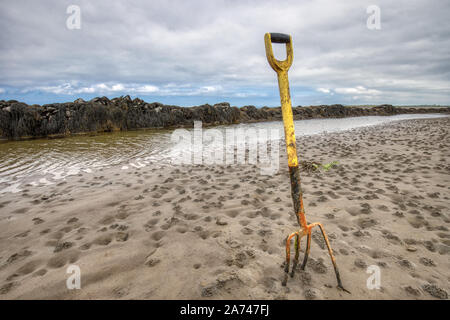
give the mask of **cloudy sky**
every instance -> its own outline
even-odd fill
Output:
[[[450,104],[450,1],[443,0],[351,1],[322,0],[268,1],[259,0],[195,1],[167,1],[45,0],[28,1],[1,1],[0,20],[0,100],[14,99],[31,103],[45,103],[71,101],[79,97],[87,99],[97,96],[115,97],[128,94],[146,100],[186,106],[227,101],[234,105],[278,106],[279,102],[276,75],[266,61],[263,37],[265,32],[281,32],[292,34],[294,46],[294,62],[289,73],[293,105],[340,104]],[[377,5],[380,9],[380,29],[369,29],[366,22],[373,12],[367,13],[369,5]],[[73,12],[67,9],[73,4],[80,8],[80,29],[68,28],[74,25]],[[284,45],[274,45],[276,55],[280,60],[285,57]]]

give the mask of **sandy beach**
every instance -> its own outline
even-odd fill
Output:
[[[124,170],[118,167],[73,176],[49,186],[28,188],[18,193],[0,195],[0,299],[447,299],[450,292],[450,118],[410,120],[341,132],[297,138],[300,160],[324,163],[338,161],[338,165],[328,170],[302,170],[301,174],[307,222],[322,222],[329,236],[344,285],[352,294],[337,290],[335,275],[322,238],[314,230],[309,261],[305,271],[300,270],[282,287],[285,237],[298,228],[292,206],[285,148],[280,147],[280,170],[274,175],[261,175],[257,165],[208,166],[204,165],[131,168]],[[66,285],[69,265],[78,265],[81,271],[81,289],[69,290]],[[381,288],[372,290],[367,287],[369,266],[379,266]],[[301,245],[302,260],[305,241]]]

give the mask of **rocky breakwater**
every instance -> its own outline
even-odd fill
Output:
[[[344,106],[340,104],[336,104],[332,105],[326,105],[302,107],[302,106],[293,107],[293,115],[295,120],[319,118],[338,118],[364,116],[387,116],[399,114],[437,113],[450,113],[450,107],[397,107],[387,104],[376,106],[367,107],[351,106]],[[265,107],[259,108],[252,106],[246,106],[241,108],[241,122],[248,122],[269,121],[282,120],[281,110],[280,107],[274,108]]]
[[[281,120],[281,109],[277,108],[246,106],[239,108],[231,106],[227,103],[221,103],[213,105],[208,104],[191,107],[183,107],[153,103],[148,103],[138,98],[132,99],[128,96],[111,99],[104,97],[98,97],[88,101],[78,99],[73,102],[41,105],[29,105],[14,100],[0,101],[0,138],[5,139],[21,139],[52,136],[61,136],[80,133],[99,132],[107,132],[119,130],[130,130],[144,128],[163,128],[187,126],[193,126],[194,121],[202,121],[203,125],[233,124],[243,122],[251,122]],[[338,105],[325,106],[295,107],[293,111],[295,119],[326,118],[336,118],[354,116],[379,115],[391,115],[405,113],[450,113],[450,108],[432,108],[428,107],[420,108],[393,107],[392,105],[384,105],[373,107],[357,107]]]
[[[161,128],[187,126],[192,126],[194,120],[200,120],[206,125],[231,124],[239,122],[240,112],[238,108],[232,107],[227,103],[212,105],[204,105],[187,108],[176,106],[165,105],[158,103],[147,103],[137,98],[133,100],[128,96],[109,100],[107,97],[95,98],[89,101],[78,99],[70,103],[59,103],[43,105],[30,105],[12,100],[8,101],[0,101],[0,136],[4,139],[12,139],[36,137],[57,136],[91,132],[108,132],[118,130],[130,130],[144,128]]]

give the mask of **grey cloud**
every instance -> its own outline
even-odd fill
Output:
[[[207,87],[219,88],[222,95],[239,96],[265,95],[274,91],[275,77],[265,58],[263,36],[268,31],[290,32],[293,36],[295,59],[290,74],[293,95],[312,103],[314,99],[335,102],[400,103],[450,103],[450,63],[448,57],[450,50],[450,3],[443,1],[347,1],[320,0],[316,1],[98,1],[29,1],[17,0],[4,3],[0,15],[0,87],[13,87],[22,90],[63,87],[70,83],[73,93],[84,88],[99,89],[103,83],[109,88],[119,84],[131,90],[147,85],[157,87],[160,95],[208,95]],[[67,18],[66,9],[69,4],[80,5],[83,24],[80,30],[67,30],[65,23]],[[374,31],[366,29],[367,5],[376,4],[381,8],[381,30]],[[276,104],[277,97],[273,96],[268,104]],[[319,88],[329,89],[329,93],[317,90]],[[356,101],[351,95],[352,91],[357,97]],[[250,88],[244,93],[242,87]],[[277,48],[277,54],[283,53]]]

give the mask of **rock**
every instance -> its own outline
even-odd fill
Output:
[[[176,127],[185,126],[192,127],[195,120],[202,121],[203,125],[222,125],[249,122],[281,120],[281,111],[279,107],[275,108],[248,106],[238,108],[224,102],[213,105],[206,104],[187,108],[156,103],[149,103],[137,98],[133,100],[127,95],[110,100],[106,97],[97,97],[87,101],[80,98],[72,102],[43,105],[29,105],[14,100],[6,101],[0,100],[0,137],[8,139],[16,139],[24,137],[45,137],[51,135],[65,135],[90,132],[107,132],[115,130],[126,130],[144,128]],[[293,108],[294,119],[329,118],[339,118],[352,116],[387,115],[406,113],[450,113],[450,108],[420,108],[394,107],[390,105],[383,105],[370,108],[348,107],[340,105],[323,105],[306,107],[298,106]]]
[[[79,98],[75,100],[74,99],[74,103],[78,104],[85,103],[85,100],[81,99],[83,98]]]

